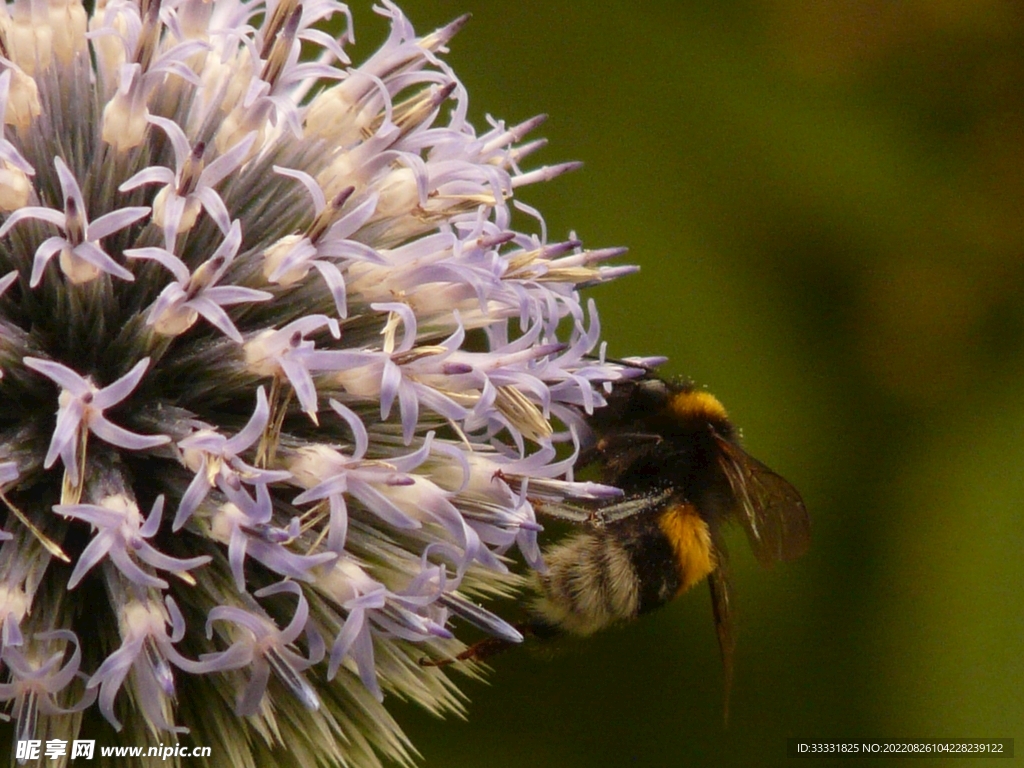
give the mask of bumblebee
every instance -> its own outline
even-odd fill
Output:
[[[536,589],[527,630],[540,637],[563,633],[586,635],[658,608],[707,578],[724,671],[727,697],[731,682],[734,630],[730,608],[730,587],[722,527],[730,521],[738,520],[762,566],[802,556],[810,542],[810,519],[799,493],[790,483],[744,451],[724,407],[714,396],[687,383],[670,382],[649,375],[619,384],[610,392],[608,404],[589,419],[596,440],[579,462],[599,465],[603,481],[620,487],[626,500],[590,511],[581,530],[546,550],[547,573],[536,576]],[[537,511],[572,519],[577,514],[541,505]]]
[[[626,500],[591,510],[534,501],[536,512],[580,524],[575,532],[545,550],[546,573],[534,575],[535,596],[529,605],[530,619],[517,627],[525,634],[543,638],[566,634],[585,636],[658,608],[707,578],[724,670],[727,714],[735,639],[723,527],[731,521],[739,521],[760,563],[765,566],[801,556],[810,542],[810,520],[799,492],[786,480],[745,452],[724,407],[714,396],[687,383],[666,381],[649,374],[618,383],[608,396],[608,404],[588,419],[595,439],[581,457],[577,466],[597,465],[603,482],[622,488]],[[507,640],[489,637],[450,660],[423,662],[432,666],[468,659],[480,659],[511,646]]]

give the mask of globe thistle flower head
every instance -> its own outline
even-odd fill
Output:
[[[335,2],[104,2],[89,17],[79,2],[20,0],[0,6],[0,687],[16,739],[85,737],[145,746],[180,737],[211,747],[215,763],[256,766],[283,748],[299,764],[378,765],[383,758],[408,763],[416,754],[384,707],[389,698],[411,699],[434,712],[462,712],[451,670],[423,667],[422,658],[449,658],[464,647],[455,633],[468,626],[508,641],[522,638],[481,601],[517,590],[514,555],[542,570],[534,502],[612,496],[616,489],[572,479],[586,414],[603,404],[603,389],[630,370],[603,360],[596,309],[580,300],[579,289],[631,270],[603,265],[621,250],[585,250],[579,241],[549,242],[540,214],[514,198],[522,188],[574,169],[573,163],[524,171],[521,166],[542,141],[523,141],[541,119],[510,127],[494,119],[482,133],[467,120],[467,93],[441,56],[464,19],[422,37],[389,1],[376,10],[390,23],[390,36],[367,61],[353,66],[344,52],[352,34],[328,35],[320,25],[333,17],[352,26],[345,6]]]

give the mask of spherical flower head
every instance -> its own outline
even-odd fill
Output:
[[[360,65],[348,61],[348,10],[338,2],[100,2],[91,18],[75,0],[20,0],[0,9],[0,667],[0,701],[12,702],[17,738],[107,738],[138,746],[185,739],[212,749],[211,765],[262,766],[282,747],[297,764],[380,765],[382,760],[410,763],[415,752],[386,710],[391,699],[412,700],[437,713],[462,708],[452,673],[478,674],[473,663],[441,669],[419,661],[452,657],[465,647],[455,634],[467,625],[508,642],[522,637],[486,603],[523,585],[514,563],[543,569],[534,505],[613,495],[614,489],[572,479],[587,414],[629,369],[603,360],[596,309],[579,290],[631,270],[603,265],[621,250],[585,250],[579,241],[548,242],[540,214],[513,196],[576,165],[521,169],[540,141],[523,141],[542,120],[477,129],[467,121],[467,92],[441,57],[464,19],[422,37],[390,1],[377,9],[391,26],[383,47]]]

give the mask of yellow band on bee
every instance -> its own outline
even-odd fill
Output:
[[[685,422],[698,419],[705,419],[711,421],[723,421],[728,419],[726,410],[716,397],[710,393],[702,390],[681,391],[673,396],[668,405],[668,410],[679,420]]]
[[[676,504],[669,507],[660,517],[658,521],[659,527],[671,544],[675,554],[681,583],[677,594],[681,594],[706,577],[718,566],[711,548],[711,536],[707,525],[697,513],[696,508],[689,504]]]

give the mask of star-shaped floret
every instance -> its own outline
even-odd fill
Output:
[[[147,167],[121,184],[118,190],[125,192],[144,185],[158,183],[164,185],[153,201],[154,223],[164,229],[166,248],[173,248],[176,236],[189,231],[196,222],[199,213],[203,208],[226,236],[232,223],[226,207],[215,187],[244,162],[256,139],[256,133],[252,132],[226,152],[207,164],[205,158],[207,147],[201,142],[192,147],[183,130],[172,120],[156,116],[150,116],[146,119],[163,130],[171,144],[175,158],[175,170],[162,166]]]
[[[87,218],[83,195],[78,183],[61,157],[54,157],[54,163],[60,183],[65,204],[64,211],[38,206],[27,206],[14,211],[0,228],[0,237],[4,237],[18,222],[27,219],[37,219],[51,223],[62,231],[62,235],[47,238],[36,249],[29,285],[34,288],[40,283],[47,263],[59,252],[61,269],[70,281],[77,284],[91,281],[104,272],[128,281],[134,280],[133,274],[119,264],[99,246],[99,240],[134,223],[150,213],[149,207],[128,207],[110,212],[90,222]]]
[[[257,405],[253,414],[241,431],[229,438],[211,429],[200,429],[178,443],[186,465],[196,473],[182,498],[173,525],[174,531],[181,528],[214,486],[234,486],[244,481],[255,486],[289,479],[292,475],[289,471],[260,469],[243,461],[239,456],[256,442],[263,433],[269,420],[270,411],[264,387],[257,389]]]
[[[259,598],[287,591],[299,597],[293,620],[282,630],[269,617],[232,606],[217,606],[209,612],[207,622],[207,635],[212,637],[214,621],[228,622],[234,626],[232,646],[221,652],[203,655],[196,666],[204,672],[219,671],[250,667],[251,671],[248,684],[237,700],[236,711],[239,716],[255,715],[266,692],[271,671],[275,671],[279,678],[308,710],[317,710],[320,704],[319,697],[302,673],[323,659],[325,650],[322,638],[308,625],[309,606],[298,584],[291,581],[283,581],[253,593]],[[310,648],[308,657],[304,657],[295,650],[293,643],[306,628]]]
[[[11,702],[17,718],[16,738],[23,741],[39,738],[38,731],[40,716],[61,716],[83,711],[97,699],[94,691],[86,690],[73,705],[61,703],[67,701],[66,689],[76,677],[85,677],[78,671],[81,660],[81,648],[77,636],[69,630],[55,630],[35,634],[32,648],[5,647],[0,655],[0,659],[7,669],[7,682],[0,684],[0,702]],[[67,662],[62,664],[68,644],[73,644],[74,650]],[[50,652],[56,643],[64,644],[55,652]]]
[[[89,379],[60,363],[33,357],[25,357],[24,365],[46,376],[62,387],[56,425],[44,463],[44,468],[50,468],[60,455],[72,485],[78,486],[79,474],[77,451],[81,431],[86,429],[107,443],[130,450],[144,450],[169,442],[170,438],[164,435],[139,435],[116,425],[105,418],[103,411],[125,400],[138,385],[150,362],[148,357],[141,360],[126,374],[106,387],[100,389]]]
[[[172,598],[167,595],[163,605],[153,600],[133,600],[123,607],[120,618],[122,641],[120,648],[109,655],[88,681],[87,689],[94,692],[98,689],[100,709],[106,719],[120,732],[122,726],[114,712],[114,700],[124,681],[134,669],[142,691],[136,700],[145,713],[162,729],[175,732],[188,732],[187,728],[175,726],[167,720],[162,701],[175,695],[174,675],[170,664],[192,673],[202,668],[199,664],[181,655],[173,646],[185,636],[186,628],[183,616]]]
[[[162,248],[150,247],[126,250],[125,255],[132,258],[142,258],[156,261],[172,272],[177,280],[167,284],[150,308],[146,325],[152,325],[158,333],[169,336],[178,336],[193,326],[200,315],[234,341],[241,343],[243,338],[223,307],[249,302],[270,300],[273,296],[267,292],[233,285],[223,286],[216,285],[224,276],[236,255],[242,238],[239,222],[235,220],[231,226],[224,241],[210,258],[190,273],[187,266],[174,254]]]
[[[97,532],[83,552],[68,582],[68,588],[73,589],[88,572],[106,557],[130,580],[138,585],[167,589],[168,583],[143,569],[135,562],[136,558],[157,569],[182,575],[188,570],[209,562],[211,558],[205,555],[187,559],[174,558],[160,552],[145,540],[158,533],[165,499],[160,495],[145,522],[136,503],[123,494],[114,494],[103,499],[99,505],[90,504],[56,505],[52,508],[59,514],[91,523]]]

